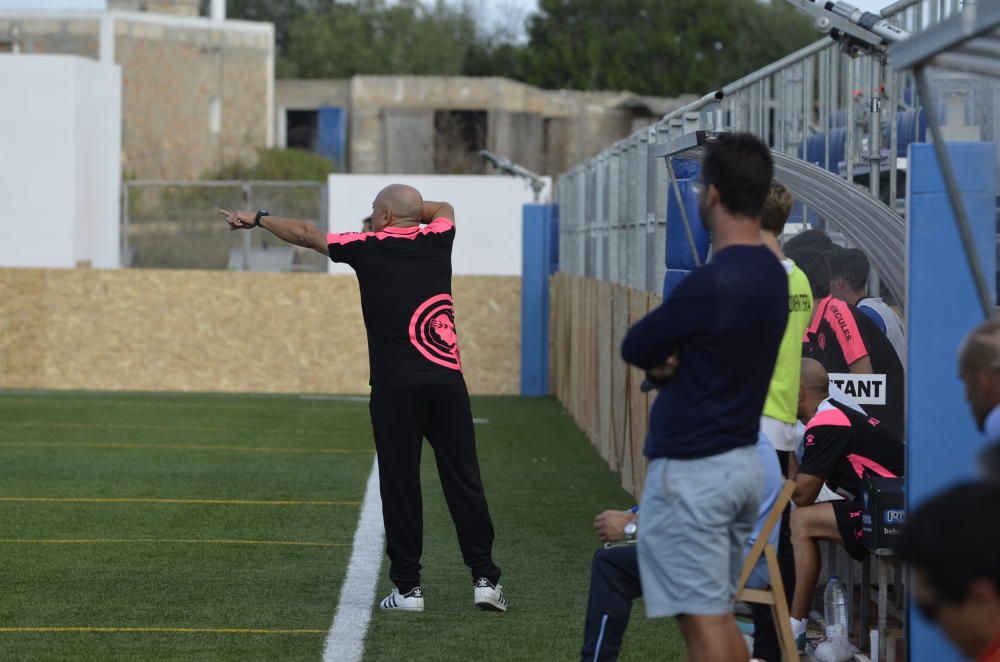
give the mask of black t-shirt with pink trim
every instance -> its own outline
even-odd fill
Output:
[[[874,374],[886,376],[885,405],[864,404],[864,408],[897,435],[902,436],[904,425],[905,378],[903,367],[890,341],[871,319],[844,301],[829,296],[817,302],[814,317],[803,338],[803,356],[816,359],[824,366],[828,373],[848,373],[850,365],[866,356],[870,359]]]
[[[329,259],[352,266],[359,282],[363,315],[367,333],[372,384],[401,374],[422,371],[443,371],[460,374],[462,369],[454,313],[451,284],[451,254],[455,233],[454,222],[444,218],[437,218],[427,225],[408,228],[388,227],[379,232],[328,234]]]
[[[842,488],[857,498],[860,494],[862,477],[866,471],[875,475],[890,477],[902,476],[904,472],[904,447],[902,441],[878,421],[836,401],[828,399],[822,403],[818,412],[807,424],[803,441],[803,456],[798,471],[824,479],[834,489]]]

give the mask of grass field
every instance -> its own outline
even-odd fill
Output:
[[[0,392],[0,660],[318,660],[336,608],[373,454],[366,400],[356,398]],[[443,500],[429,448],[425,446],[423,466],[425,524],[424,585],[427,609],[423,614],[374,613],[366,641],[366,660],[568,660],[579,656],[591,556],[596,544],[590,521],[599,509],[630,506],[630,499],[560,406],[548,399],[475,398],[481,467],[498,535],[495,551],[513,607],[506,615],[474,610],[471,586]],[[641,604],[635,609],[623,659],[680,659],[680,642],[673,623],[644,621]],[[384,564],[378,596],[390,589]]]

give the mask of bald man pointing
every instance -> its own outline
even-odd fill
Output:
[[[236,212],[221,210],[232,230],[262,227],[287,242],[326,254],[333,261],[350,265],[357,274],[368,341],[372,388],[370,406],[377,456],[391,579],[396,587],[380,604],[383,610],[424,611],[424,599],[420,581],[422,541],[422,504],[419,472],[422,441],[426,436],[434,451],[442,487],[456,529],[463,557],[472,572],[475,605],[484,610],[506,611],[508,602],[499,581],[501,571],[492,561],[493,528],[481,480],[476,451],[472,413],[463,374],[451,292],[451,253],[455,235],[454,208],[448,203],[424,201],[417,189],[396,183],[380,191],[372,204],[372,232],[328,234],[308,222],[270,216],[266,211]]]

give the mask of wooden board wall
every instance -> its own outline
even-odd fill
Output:
[[[157,270],[70,270],[2,269],[0,277],[0,388],[216,392],[326,393],[365,394],[368,390],[368,355],[355,277],[308,274]],[[520,279],[516,277],[459,276],[454,279],[457,324],[470,392],[477,394],[518,394],[520,387]]]
[[[553,390],[612,470],[620,474],[623,487],[639,499],[645,473],[646,462],[643,452],[651,398],[639,390],[643,373],[626,365],[620,358],[620,344],[628,328],[660,303],[660,299],[651,293],[631,289],[615,284],[557,273],[551,280],[551,361]]]

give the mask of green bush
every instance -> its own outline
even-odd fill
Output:
[[[336,171],[336,166],[329,160],[317,154],[297,149],[263,148],[257,150],[258,159],[252,166],[242,162],[234,162],[225,165],[217,171],[208,174],[202,179],[217,180],[282,180],[305,181],[325,181],[328,175]]]

